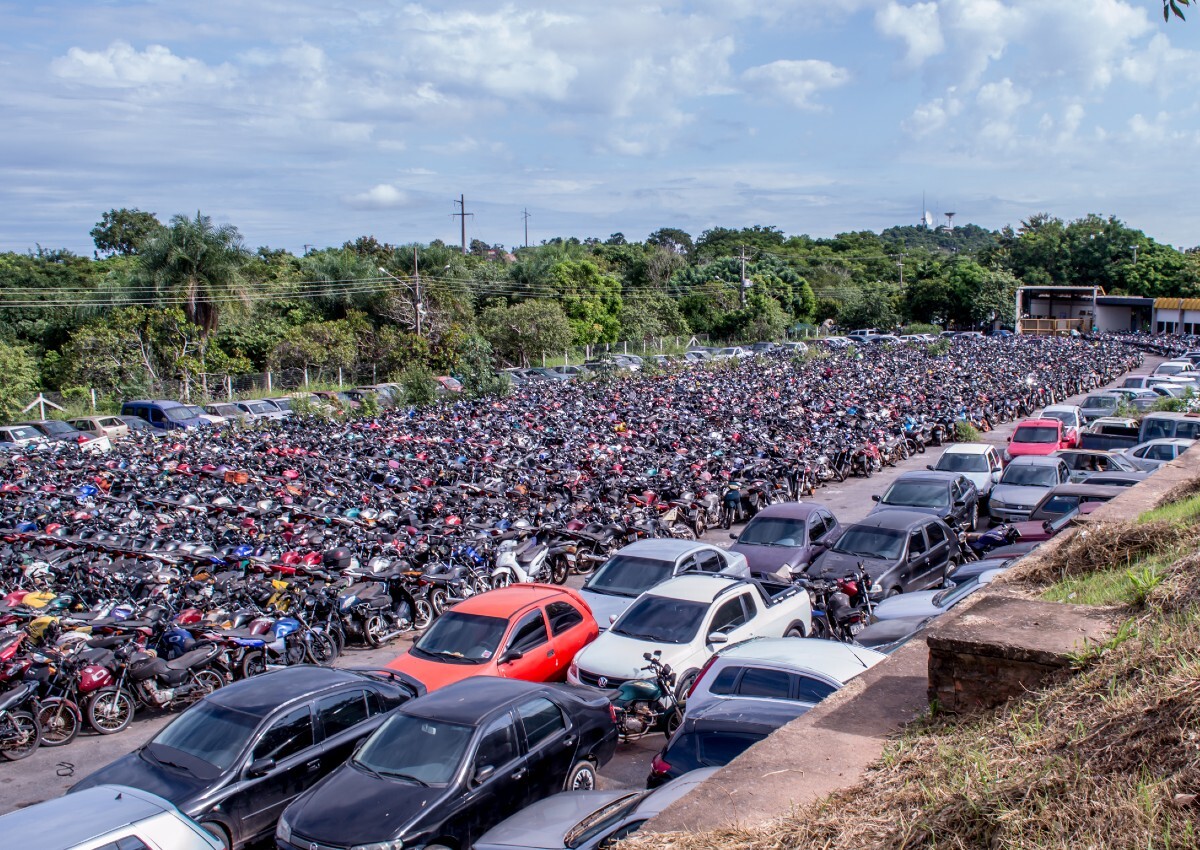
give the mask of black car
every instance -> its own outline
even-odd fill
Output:
[[[725,700],[713,704],[700,713],[686,716],[665,747],[653,760],[646,787],[654,788],[696,769],[724,766],[751,746],[811,709],[811,704],[787,700],[755,700],[752,711],[748,711],[744,700]]]
[[[425,692],[420,684],[392,671],[366,672],[301,665],[257,676],[222,688],[187,709],[143,746],[73,785],[72,792],[107,783],[136,787],[168,799],[230,848],[242,847],[273,832],[278,816],[293,799],[342,764],[358,742],[377,728],[390,710]]]
[[[979,496],[974,484],[960,473],[944,471],[916,471],[905,473],[898,477],[882,496],[877,495],[872,497],[879,504],[872,510],[872,514],[887,509],[896,508],[927,513],[937,516],[947,523],[971,531],[977,529],[979,514]]]
[[[816,558],[803,574],[815,578],[835,579],[855,573],[860,562],[872,579],[870,594],[875,599],[910,591],[930,589],[942,585],[961,559],[957,535],[937,516],[910,510],[888,509],[875,513],[846,528],[835,544]]]
[[[395,711],[346,764],[294,801],[281,816],[275,836],[280,849],[297,850],[358,847],[469,847],[492,826],[529,804],[560,791],[594,789],[597,769],[613,756],[618,738],[606,696],[559,686],[490,677],[475,677],[446,686]]]

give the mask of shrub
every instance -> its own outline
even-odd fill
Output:
[[[978,442],[981,438],[981,433],[969,422],[960,420],[955,423],[955,429],[956,439],[961,442]]]
[[[438,385],[431,371],[421,363],[409,367],[401,373],[398,382],[401,386],[403,393],[403,400],[405,404],[419,407],[431,405],[436,402]]]

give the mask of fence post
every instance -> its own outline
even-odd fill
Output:
[[[207,373],[201,373],[200,378],[201,376],[202,390],[205,401],[209,400],[211,398],[209,392],[207,382]]]
[[[97,409],[97,400],[96,391],[94,388],[90,388],[91,408],[93,412]]]
[[[564,365],[569,365],[569,351],[566,349],[564,349]]]
[[[624,342],[623,343],[623,352],[624,354],[628,354],[628,342],[626,341]]]
[[[307,363],[304,368],[304,385],[307,390],[309,383],[309,376]]]
[[[664,350],[664,338],[659,338],[659,344],[660,352],[661,354]]]
[[[544,351],[542,353],[542,368],[546,368],[546,355]]]
[[[342,367],[338,367],[338,381],[339,389],[343,389],[343,376]]]
[[[185,403],[191,404],[190,393],[190,379],[185,372],[183,380],[183,396]]]
[[[232,387],[232,383],[231,376],[225,375],[225,380],[227,400],[232,401],[233,392]]]
[[[266,391],[268,395],[272,394],[272,375],[270,371],[266,371]]]

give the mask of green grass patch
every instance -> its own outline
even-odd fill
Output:
[[[1159,520],[1180,524],[1190,524],[1200,520],[1200,492],[1185,499],[1155,508],[1142,514],[1138,517],[1137,522],[1143,524]]]
[[[1053,585],[1043,592],[1042,598],[1048,601],[1100,606],[1133,604],[1135,597],[1133,584],[1129,577],[1127,569],[1121,567],[1068,578]]]

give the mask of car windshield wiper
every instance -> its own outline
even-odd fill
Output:
[[[429,787],[428,783],[410,774],[394,771],[382,770],[384,771],[374,771],[377,775],[381,775],[385,777],[409,781],[424,787]]]
[[[621,631],[617,634],[619,634],[633,638],[654,641],[666,640],[665,639],[655,634],[638,633]]]
[[[146,752],[150,755],[153,760],[162,765],[179,769],[186,772],[191,772],[188,766],[162,757],[158,755],[148,748],[147,748]]]
[[[380,779],[383,779],[382,774],[378,771],[365,763],[357,759],[352,759],[352,763],[356,766]]]

